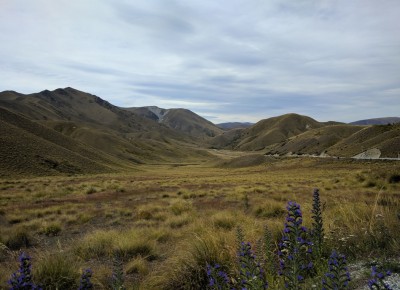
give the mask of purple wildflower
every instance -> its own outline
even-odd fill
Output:
[[[93,273],[91,269],[86,269],[82,274],[80,281],[80,284],[78,290],[90,290],[94,289],[93,283],[92,285],[90,278],[91,279]]]
[[[284,227],[282,240],[279,244],[279,249],[278,254],[280,267],[279,274],[284,276],[286,288],[295,289],[300,289],[300,283],[304,282],[304,278],[311,269],[313,264],[311,262],[312,244],[307,237],[308,231],[302,224],[303,220],[300,205],[294,202],[290,201],[287,207],[288,213],[286,218],[286,222]]]
[[[12,274],[11,279],[7,283],[11,286],[10,290],[37,290],[41,289],[39,286],[35,285],[32,278],[31,269],[31,263],[29,255],[28,255],[23,252],[19,257],[20,265],[18,272]]]
[[[371,270],[371,278],[368,282],[368,285],[370,289],[376,289],[378,290],[383,289],[392,290],[392,289],[384,280],[386,277],[391,276],[391,272],[390,271],[382,272],[378,272],[376,267],[374,265]]]
[[[322,283],[323,289],[346,289],[350,280],[350,275],[346,266],[346,259],[344,255],[340,255],[335,251],[333,251],[329,258],[328,263],[329,272],[325,274],[325,278],[322,279]]]

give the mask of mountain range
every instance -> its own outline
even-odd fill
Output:
[[[383,118],[376,118],[361,120],[349,123],[349,124],[356,125],[384,125],[391,124],[400,123],[400,117],[387,117]]]
[[[127,170],[140,170],[140,164],[156,165],[161,164],[179,164],[214,162],[218,157],[213,153],[215,149],[224,149],[240,151],[255,151],[265,154],[307,154],[351,157],[371,149],[377,149],[380,153],[380,157],[397,157],[400,150],[400,126],[391,119],[388,125],[358,125],[333,122],[319,122],[309,117],[296,114],[288,114],[262,120],[254,124],[235,123],[227,125],[216,125],[189,110],[183,109],[166,109],[155,107],[125,108],[117,107],[94,95],[71,88],[65,88],[31,94],[23,94],[12,91],[0,92],[0,176],[19,175],[39,175],[112,172]]]

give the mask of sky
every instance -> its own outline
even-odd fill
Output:
[[[309,116],[319,121],[332,120],[346,122],[377,117],[400,116],[400,0],[390,0],[170,0],[0,0],[0,91],[13,90],[24,94],[70,87],[96,95],[115,105],[123,107],[156,106],[164,108],[187,108],[215,123],[234,121],[253,122],[287,113],[296,113]]]

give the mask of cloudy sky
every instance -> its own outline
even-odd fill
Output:
[[[14,90],[24,94],[67,87],[71,87],[97,95],[116,105],[126,107],[153,105],[166,108],[185,107],[216,123],[228,121],[254,121],[291,112],[307,115],[321,121],[334,120],[346,122],[367,118],[400,115],[400,0],[394,0],[136,0],[0,0],[0,90]]]

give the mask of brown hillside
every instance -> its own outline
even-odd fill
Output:
[[[97,157],[82,154],[108,166],[110,162],[120,169],[129,166],[140,163],[169,162],[175,162],[186,159],[204,159],[208,154],[194,148],[193,138],[171,128],[117,107],[93,95],[69,88],[52,91],[46,91],[36,94],[25,95],[9,91],[0,93],[0,107],[7,111],[18,115],[23,114],[25,123],[29,121],[29,126],[22,128],[27,132],[38,136],[76,153],[80,154],[77,147],[69,148],[70,144],[86,144],[81,146],[91,148],[91,153],[96,152]],[[2,150],[7,150],[6,143],[1,144]],[[108,156],[100,161],[97,156]],[[46,131],[42,134],[37,133]],[[42,155],[46,154],[45,150]]]
[[[365,127],[348,137],[339,142],[327,150],[328,154],[339,156],[351,157],[361,153],[369,149],[376,148],[380,150],[382,154],[381,157],[386,157],[393,158],[398,157],[398,153],[400,153],[400,124],[396,124],[394,125],[376,125]]]
[[[290,152],[294,154],[310,154],[319,155],[324,152],[330,147],[357,132],[363,128],[358,126],[342,125],[334,125],[332,126],[327,126],[308,131],[293,137],[281,142],[280,144],[276,144],[270,147],[269,151],[266,153],[273,154],[277,154],[282,155],[286,154]]]
[[[237,145],[241,140],[243,133],[244,129],[238,128],[240,129],[234,129],[224,132],[221,134],[211,139],[208,143],[211,148],[220,149],[235,149]]]
[[[226,132],[223,139],[219,136],[210,142],[211,146],[218,148],[230,148],[249,151],[258,150],[262,150],[269,146],[283,141],[289,138],[312,129],[324,126],[324,124],[318,122],[312,118],[295,114],[287,114],[280,116],[271,118],[259,121],[259,122],[249,128],[236,131],[231,133],[230,131]]]
[[[133,112],[141,116],[158,122],[167,126],[172,129],[190,136],[198,140],[205,140],[220,134],[224,131],[209,121],[187,109],[164,109],[156,107],[141,107],[139,108],[127,108],[126,110]]]
[[[0,176],[23,175],[48,175],[64,173],[91,173],[110,172],[121,166],[110,157],[99,154],[93,149],[46,127],[36,123],[2,108],[0,108],[0,158],[1,162],[0,171]]]

